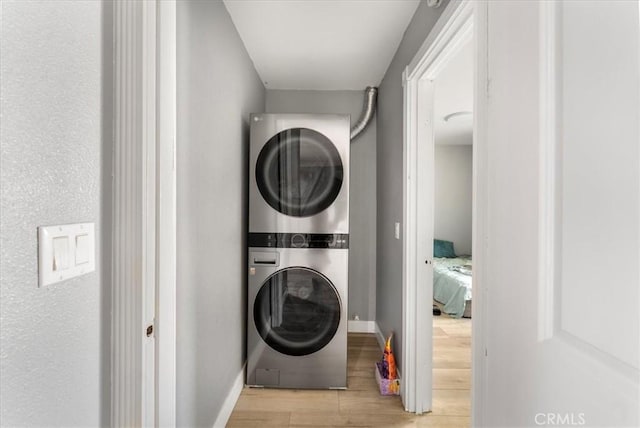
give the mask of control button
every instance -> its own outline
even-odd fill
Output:
[[[300,234],[296,234],[292,236],[291,241],[291,246],[295,248],[300,248],[306,245],[306,238],[304,235]]]

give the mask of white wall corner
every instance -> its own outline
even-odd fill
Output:
[[[348,333],[376,333],[376,326],[375,321],[352,320],[348,320]]]
[[[233,383],[213,425],[213,428],[224,428],[227,424],[230,417],[243,389],[244,385],[246,365],[246,361]]]

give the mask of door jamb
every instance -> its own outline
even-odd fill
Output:
[[[486,98],[480,81],[487,75],[478,71],[486,66],[486,41],[480,37],[478,31],[486,28],[485,16],[487,4],[483,1],[457,0],[449,3],[425,41],[403,73],[404,99],[404,124],[403,213],[405,228],[405,241],[403,251],[403,341],[402,366],[404,377],[402,388],[402,398],[406,410],[420,414],[432,410],[432,312],[424,310],[425,302],[431,302],[433,282],[425,280],[426,276],[432,274],[431,263],[433,255],[433,221],[418,222],[419,217],[433,220],[433,156],[434,150],[433,127],[433,80],[452,56],[476,34],[474,98],[474,191],[473,239],[474,243],[474,317],[473,342],[473,425],[481,421],[481,393],[484,382],[482,366],[485,360],[480,358],[477,349],[485,349],[482,325],[484,299],[478,296],[484,292],[481,278],[476,267],[482,260],[482,234],[484,230],[479,223],[485,218],[478,210],[482,208],[479,203],[484,200],[478,193],[483,191],[484,164],[480,161],[484,147],[483,134],[478,131],[484,128]]]
[[[113,229],[111,343],[111,426],[176,426],[176,358],[175,301],[176,285],[175,274],[176,194],[175,190],[176,66],[175,53],[176,23],[175,0],[151,1],[123,0],[114,3],[114,69]]]
[[[156,323],[158,331],[156,353],[156,425],[164,427],[176,426],[177,386],[176,374],[177,360],[177,332],[176,328],[177,312],[177,281],[176,277],[177,265],[176,243],[177,233],[177,192],[176,188],[177,174],[176,162],[177,120],[177,9],[176,0],[162,0],[157,3],[158,28],[157,33],[157,102],[156,106],[157,116],[157,212],[157,274]]]

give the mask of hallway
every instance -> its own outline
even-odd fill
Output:
[[[344,427],[352,426],[407,427],[470,427],[471,339],[471,319],[451,319],[445,315],[434,318],[434,413],[418,416],[404,411],[399,397],[380,396],[373,373],[374,363],[381,358],[382,353],[374,334],[350,333],[348,339],[348,390],[289,390],[244,388],[228,423],[227,427],[288,427],[321,426]]]

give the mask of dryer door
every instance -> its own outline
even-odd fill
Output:
[[[298,217],[305,217],[317,214],[330,206],[339,194],[343,181],[343,166],[339,152],[331,141],[324,135],[314,130],[303,128],[295,128],[283,131],[272,137],[263,147],[257,158],[255,174],[258,188],[262,196],[271,207],[286,215]]]
[[[341,303],[337,291],[327,278],[317,272],[307,268],[291,267],[277,272],[268,278],[262,286],[256,297],[253,308],[256,327],[263,340],[272,348],[283,354],[295,356],[308,355],[321,349],[331,341],[339,327]]]

